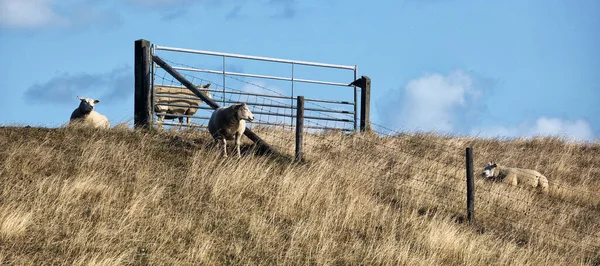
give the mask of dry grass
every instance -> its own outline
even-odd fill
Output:
[[[246,144],[246,157],[221,159],[206,133],[192,131],[157,133],[130,130],[121,126],[110,130],[71,128],[54,129],[10,127],[0,129],[0,262],[15,265],[65,264],[70,265],[209,265],[232,264],[267,265],[275,264],[462,265],[591,265],[600,263],[600,144],[575,144],[552,138],[525,140],[484,140],[420,134],[391,137],[328,135],[306,135],[306,164],[293,164],[286,160],[252,154]],[[549,195],[477,178],[476,225],[464,223],[465,176],[463,155],[465,146],[474,146],[477,169],[490,159],[511,166],[538,169],[551,180]],[[293,147],[292,134],[263,129],[259,134],[274,147]]]

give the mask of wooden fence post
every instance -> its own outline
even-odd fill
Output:
[[[134,42],[134,74],[135,78],[134,95],[134,128],[143,128],[148,129],[152,127],[152,110],[151,95],[152,97],[151,88],[151,74],[150,72],[151,64],[150,42],[146,40],[141,39]]]
[[[371,79],[367,76],[363,76],[360,78],[364,79],[364,87],[361,88],[361,109],[360,124],[360,128],[361,132],[366,132],[371,130],[370,121],[370,97],[371,83]]]
[[[361,88],[361,94],[360,123],[360,131],[362,132],[371,131],[370,120],[370,101],[371,79],[367,76],[362,76],[358,79],[349,84],[348,86],[356,86]]]
[[[296,138],[295,161],[297,162],[301,162],[303,158],[303,153],[302,149],[303,139],[304,117],[304,96],[297,96],[296,125]]]
[[[467,221],[471,224],[475,223],[474,210],[474,194],[475,192],[473,170],[473,165],[472,148],[467,146],[466,151],[466,165],[467,187]]]

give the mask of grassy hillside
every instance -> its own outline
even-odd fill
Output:
[[[375,136],[306,135],[306,163],[297,165],[285,160],[253,154],[247,144],[244,158],[220,158],[206,133],[189,131],[182,132],[150,133],[119,127],[109,130],[2,127],[0,131],[0,264],[19,265],[61,264],[76,265],[203,265],[239,264],[258,265],[284,264],[455,265],[599,265],[600,256],[600,144],[575,144],[552,138],[525,140],[483,140],[419,134],[383,138]],[[465,223],[465,190],[464,147],[473,146],[477,175],[487,161],[494,160],[505,165],[537,169],[550,179],[550,191],[546,196],[532,189],[510,187],[476,177],[476,225]],[[294,149],[291,133],[263,130],[257,132],[276,147]]]

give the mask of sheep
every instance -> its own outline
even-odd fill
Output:
[[[484,168],[482,175],[487,178],[500,179],[505,183],[515,186],[523,184],[523,185],[527,185],[540,190],[544,193],[548,193],[548,179],[537,171],[529,169],[513,168],[498,165],[490,161]]]
[[[182,98],[178,98],[167,96],[156,96],[154,108],[155,113],[169,114],[171,115],[161,115],[157,114],[158,120],[158,128],[162,129],[164,119],[173,119],[178,118],[179,122],[179,129],[181,130],[184,117],[178,115],[187,115],[185,124],[190,125],[190,116],[193,116],[198,110],[197,106],[198,106],[203,102],[195,94],[186,88],[164,86],[154,85],[155,94],[164,94],[187,97],[194,97],[194,99]],[[209,89],[211,83],[202,86],[198,86],[198,89],[207,95],[208,98],[212,98]],[[181,106],[172,106],[160,105],[163,104],[175,104]]]
[[[107,117],[95,111],[94,108],[95,104],[99,103],[100,101],[96,99],[89,98],[85,98],[77,96],[80,101],[79,106],[72,113],[70,117],[69,125],[79,124],[99,128],[110,128],[110,123]]]
[[[245,103],[238,103],[240,104],[235,104],[228,107],[220,107],[213,112],[209,120],[208,129],[214,140],[221,144],[223,148],[222,153],[223,157],[227,157],[227,140],[235,140],[235,146],[237,150],[237,155],[239,159],[241,157],[240,146],[240,141],[241,137],[244,133],[246,126],[246,120],[250,122],[254,120],[254,116]]]

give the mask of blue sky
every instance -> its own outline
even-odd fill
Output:
[[[0,125],[32,125],[54,127],[64,124],[78,103],[77,95],[101,99],[96,109],[107,116],[113,125],[122,122],[131,122],[133,115],[133,44],[136,39],[146,39],[157,45],[359,66],[359,75],[366,75],[372,78],[372,116],[375,123],[399,130],[431,130],[462,135],[514,137],[540,135],[560,135],[579,140],[600,140],[600,2],[595,0],[515,0],[499,1],[433,0],[362,1],[232,0],[227,2],[214,0],[0,0],[0,57],[4,61],[0,75]],[[273,75],[290,72],[287,68],[233,60],[227,67],[237,71]],[[171,60],[181,64],[199,67],[218,68],[221,61],[190,56],[172,56]],[[308,96],[331,99],[350,97],[345,90],[325,86],[303,92]],[[309,78],[334,78],[341,82],[351,81],[346,74],[298,69],[298,73]],[[245,80],[286,93],[288,85],[262,80]],[[249,89],[240,82],[239,89]]]

